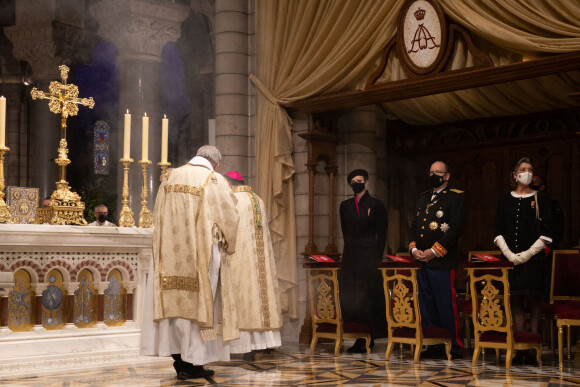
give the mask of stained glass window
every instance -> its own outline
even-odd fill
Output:
[[[108,124],[104,121],[96,121],[94,128],[94,168],[95,174],[105,175],[109,175],[109,139],[110,129]]]

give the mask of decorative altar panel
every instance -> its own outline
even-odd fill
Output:
[[[146,276],[152,251],[152,229],[75,226],[0,224],[0,272],[13,274],[14,279],[0,291],[0,372],[13,361],[50,360],[60,362],[73,361],[78,363],[80,358],[95,359],[99,356],[138,356]]]

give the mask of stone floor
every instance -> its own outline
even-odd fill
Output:
[[[17,372],[4,371],[0,378],[0,386],[85,386],[89,387],[110,386],[199,386],[206,385],[229,386],[405,386],[510,386],[580,386],[580,367],[567,360],[563,372],[558,369],[557,358],[548,349],[544,350],[542,368],[515,363],[507,373],[504,361],[497,364],[493,353],[488,353],[484,361],[480,360],[477,367],[471,367],[471,356],[452,361],[424,359],[414,365],[409,347],[397,349],[388,363],[384,358],[386,343],[382,340],[376,344],[371,355],[349,354],[344,352],[338,357],[332,356],[333,344],[320,343],[313,356],[304,348],[290,345],[279,348],[269,354],[258,353],[254,362],[245,361],[238,357],[223,363],[213,363],[207,366],[215,371],[215,376],[205,379],[177,380],[170,359],[133,356],[124,359],[120,357],[106,364],[89,366],[80,364],[56,371],[42,367],[26,370],[22,365]],[[350,343],[346,342],[343,349]]]

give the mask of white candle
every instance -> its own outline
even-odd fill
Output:
[[[164,117],[162,120],[162,131],[161,152],[161,163],[167,163],[168,143],[168,119],[167,119],[165,114],[164,113]]]
[[[147,162],[148,158],[148,143],[149,121],[149,117],[147,117],[146,113],[145,113],[142,120],[142,160]]]
[[[4,96],[0,96],[0,147],[5,147],[5,131],[6,111],[6,99]]]
[[[125,159],[129,159],[130,157],[130,143],[131,121],[131,114],[129,114],[129,110],[128,109],[126,115],[125,113],[124,124],[124,149],[123,158]]]

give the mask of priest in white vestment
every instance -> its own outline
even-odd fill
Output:
[[[244,360],[254,360],[255,351],[273,348],[281,346],[280,331],[282,324],[276,267],[264,202],[252,191],[251,187],[245,184],[243,176],[238,171],[230,171],[224,175],[235,193],[237,200],[236,208],[240,218],[238,230],[236,250],[231,261],[232,282],[237,290],[235,294],[238,324],[240,332],[240,338],[231,342],[230,347],[232,353],[244,353]]]
[[[212,370],[204,369],[202,365],[216,361],[230,361],[229,342],[238,338],[234,293],[230,279],[230,260],[235,248],[239,218],[236,212],[236,199],[225,178],[214,170],[221,160],[221,154],[214,146],[203,146],[189,163],[172,171],[161,183],[156,200],[154,214],[153,255],[147,283],[143,321],[141,346],[143,355],[173,356],[176,373],[179,379],[206,378],[215,374]]]

